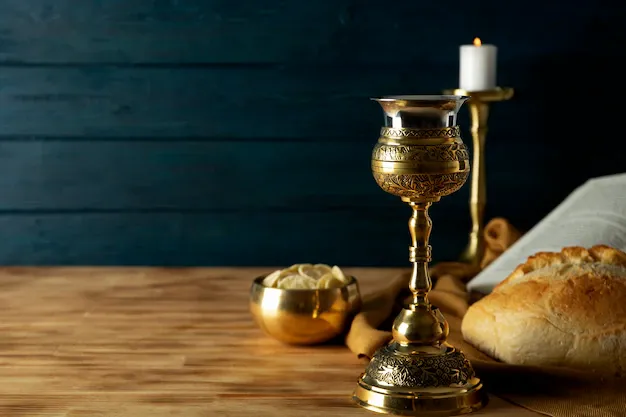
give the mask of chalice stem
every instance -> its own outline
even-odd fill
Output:
[[[409,287],[413,295],[413,303],[417,305],[428,305],[427,296],[432,287],[432,282],[429,273],[428,265],[431,260],[431,247],[429,244],[429,240],[432,228],[432,221],[428,213],[428,209],[432,203],[430,202],[409,202],[413,211],[412,216],[409,221],[409,228],[412,240],[412,245],[410,248],[410,260],[413,264],[413,269]]]

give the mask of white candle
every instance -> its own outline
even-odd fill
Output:
[[[496,65],[497,47],[493,45],[483,45],[478,37],[476,38],[473,45],[460,45],[460,69],[459,88],[468,91],[481,91],[494,89],[497,85],[496,80]]]

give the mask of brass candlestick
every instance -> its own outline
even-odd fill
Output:
[[[468,244],[461,255],[461,261],[478,265],[483,257],[485,248],[483,232],[484,228],[484,214],[486,203],[486,175],[484,157],[486,136],[488,128],[489,107],[491,103],[510,99],[515,91],[511,88],[497,88],[492,90],[480,91],[469,91],[461,89],[448,90],[443,93],[456,95],[471,96],[467,103],[470,109],[471,125],[471,131],[473,143],[473,172],[471,176],[470,207],[472,226]]]
[[[385,123],[372,155],[372,172],[377,183],[384,191],[400,197],[411,206],[412,214],[409,223],[412,244],[409,249],[413,269],[409,286],[412,296],[395,320],[392,327],[393,340],[375,353],[359,380],[352,397],[356,403],[372,411],[402,415],[448,415],[468,413],[482,407],[486,400],[482,385],[464,354],[446,342],[449,329],[447,321],[437,308],[429,303],[428,294],[432,286],[428,265],[431,260],[431,248],[429,241],[432,225],[428,210],[431,204],[460,189],[467,180],[470,170],[468,151],[460,136],[460,130],[456,123],[458,110],[468,97],[453,95],[437,96],[399,96],[376,99],[382,107],[385,114]]]

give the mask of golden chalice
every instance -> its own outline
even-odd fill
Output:
[[[352,397],[357,404],[374,411],[399,415],[451,415],[469,413],[482,407],[486,400],[482,386],[471,365],[463,353],[446,342],[449,329],[448,324],[440,311],[428,302],[428,294],[432,286],[428,265],[431,260],[431,248],[429,241],[432,225],[428,210],[432,203],[460,189],[470,174],[469,154],[460,136],[460,130],[456,123],[458,110],[469,97],[454,95],[437,95],[433,96],[392,96],[375,99],[382,107],[385,117],[385,124],[372,154],[372,172],[377,183],[384,191],[400,197],[409,204],[413,212],[409,222],[412,244],[409,251],[413,269],[409,286],[412,296],[395,320],[392,327],[393,340],[375,353],[360,379]]]

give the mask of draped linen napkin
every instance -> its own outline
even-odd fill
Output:
[[[495,218],[487,224],[484,233],[486,247],[484,256],[479,266],[456,262],[445,262],[437,264],[430,269],[435,285],[429,296],[431,303],[439,307],[449,323],[450,332],[447,341],[465,353],[489,392],[530,410],[553,417],[626,417],[626,379],[561,368],[543,368],[505,364],[494,359],[478,350],[464,340],[461,333],[462,319],[470,304],[482,295],[467,293],[465,283],[496,258],[521,237],[521,233],[503,218]],[[354,318],[345,340],[349,349],[361,358],[369,360],[377,349],[391,341],[391,324],[401,307],[401,301],[408,296],[409,270],[393,280],[389,286],[377,292],[363,295],[363,308]]]

